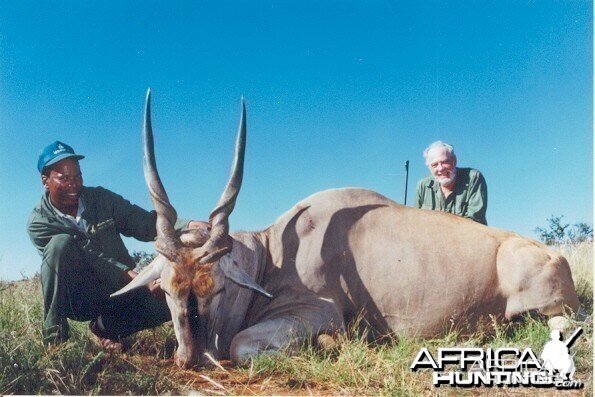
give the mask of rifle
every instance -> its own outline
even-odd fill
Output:
[[[407,203],[407,192],[408,182],[409,164],[409,160],[406,160],[405,165],[406,176],[405,179],[405,188],[404,201],[404,205],[408,204]]]

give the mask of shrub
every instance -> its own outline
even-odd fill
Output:
[[[535,228],[535,233],[537,233],[539,240],[543,242],[547,245],[574,244],[593,241],[593,230],[591,226],[583,222],[575,223],[571,228],[570,224],[564,224],[562,221],[563,216],[556,216],[552,215],[547,219],[548,225],[546,228],[539,227]]]

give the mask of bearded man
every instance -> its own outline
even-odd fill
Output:
[[[423,154],[431,175],[419,181],[417,185],[417,198],[415,203],[417,208],[443,211],[471,219],[487,226],[486,214],[487,206],[487,185],[483,176],[477,169],[456,167],[457,159],[452,146],[441,141],[436,141],[427,147]]]
[[[43,149],[40,154],[37,166],[45,192],[30,216],[27,228],[30,237],[42,258],[41,278],[44,307],[43,335],[46,342],[58,343],[69,338],[68,318],[79,321],[90,321],[90,329],[98,338],[101,345],[111,350],[122,349],[119,339],[137,331],[156,326],[170,319],[170,314],[158,282],[148,288],[140,288],[115,299],[109,295],[123,287],[138,274],[134,271],[135,264],[122,241],[121,234],[143,241],[153,241],[156,236],[156,213],[144,210],[105,188],[84,186],[79,161],[85,157],[75,153],[72,147],[57,140]],[[178,218],[175,226],[177,230],[196,225],[195,221],[189,222]]]

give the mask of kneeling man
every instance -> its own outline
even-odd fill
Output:
[[[84,186],[79,161],[85,157],[75,153],[71,146],[57,141],[42,149],[37,165],[45,192],[31,214],[28,223],[28,233],[34,245],[42,257],[41,278],[44,303],[43,335],[46,342],[62,342],[70,336],[67,318],[79,321],[91,321],[90,328],[104,347],[115,349],[122,348],[117,340],[140,330],[156,326],[169,320],[170,313],[157,282],[152,288],[141,288],[116,298],[109,298],[110,294],[124,286],[136,276],[135,263],[126,248],[120,235],[130,236],[142,241],[153,241],[156,236],[156,213],[146,211],[105,188]],[[189,226],[189,222],[179,219],[175,225],[178,230]]]

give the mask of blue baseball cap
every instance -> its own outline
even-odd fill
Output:
[[[49,145],[44,148],[40,153],[38,161],[37,167],[40,173],[42,173],[44,168],[52,165],[64,159],[69,158],[74,158],[77,160],[83,159],[85,156],[76,154],[71,146],[59,141],[55,141]]]

